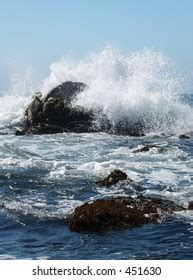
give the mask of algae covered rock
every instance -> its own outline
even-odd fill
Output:
[[[87,203],[77,208],[74,213],[69,220],[69,225],[70,229],[78,231],[92,231],[96,232],[101,231],[113,229],[124,228],[131,228],[142,225],[148,222],[148,218],[145,217],[142,212],[135,209],[130,208],[127,200],[123,199],[112,199],[110,200],[98,200],[91,203]]]
[[[132,228],[143,225],[149,223],[157,223],[166,218],[166,216],[171,214],[175,211],[181,211],[185,209],[171,201],[158,198],[140,196],[136,198],[129,197],[125,198],[121,198],[103,199],[94,201],[90,203],[86,203],[81,206],[77,207],[74,212],[70,217],[68,222],[71,230],[80,231],[97,232],[114,229],[128,228]]]

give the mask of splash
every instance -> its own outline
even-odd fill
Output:
[[[181,72],[176,67],[169,58],[160,53],[147,49],[127,55],[120,54],[119,51],[111,47],[107,47],[102,52],[90,55],[87,59],[83,60],[78,63],[71,62],[64,60],[51,65],[51,75],[44,81],[43,92],[45,93],[55,86],[67,80],[84,82],[90,87],[78,96],[73,105],[78,105],[88,109],[95,109],[96,113],[97,125],[100,126],[101,120],[101,115],[106,115],[112,126],[120,125],[133,126],[141,124],[146,132],[168,132],[177,133],[191,130],[193,119],[192,109],[182,101],[187,87],[186,83]]]
[[[37,80],[35,70],[31,67],[26,66],[23,62],[18,63],[18,61],[13,61],[9,63],[10,79],[10,87],[6,90],[0,92],[0,130],[6,127],[10,127],[15,126],[23,120],[25,110],[27,106],[30,102],[32,97],[37,90],[39,85],[38,84],[39,81]]]
[[[192,108],[189,104],[184,102],[184,98],[189,86],[187,81],[184,77],[184,73],[178,70],[172,61],[161,53],[146,49],[126,55],[122,54],[116,49],[112,47],[108,47],[100,52],[92,54],[86,58],[77,62],[65,58],[58,62],[54,63],[50,66],[51,73],[42,83],[41,90],[44,95],[48,93],[51,89],[65,81],[70,81],[83,82],[88,85],[88,89],[78,95],[77,99],[73,101],[73,106],[83,106],[86,110],[95,109],[96,121],[95,125],[99,127],[103,124],[104,116],[106,116],[111,127],[122,126],[133,126],[142,125],[145,133],[152,132],[179,133],[187,132],[192,130],[193,118]],[[0,126],[11,124],[15,124],[22,119],[26,107],[35,91],[40,89],[32,83],[32,74],[26,71],[20,75],[12,78],[12,86],[9,93],[0,97]]]

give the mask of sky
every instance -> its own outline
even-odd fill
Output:
[[[49,69],[49,65],[67,55],[74,57],[80,58],[85,56],[91,52],[99,50],[109,44],[115,45],[123,52],[137,51],[147,47],[155,50],[160,51],[169,56],[178,64],[193,70],[193,0],[11,0],[0,0],[0,89],[2,84],[6,83],[8,70],[8,66],[11,60],[23,58],[22,59],[38,67],[44,67]]]

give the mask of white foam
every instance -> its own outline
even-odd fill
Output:
[[[15,260],[16,258],[16,256],[9,254],[0,254],[0,260]]]
[[[66,167],[64,162],[58,162],[54,161],[53,164],[52,170],[50,171],[48,179],[55,180],[63,180],[65,177],[66,171]]]
[[[10,66],[10,86],[8,90],[1,92],[0,99],[0,128],[3,128],[5,126],[9,126],[16,125],[24,116],[24,112],[27,106],[30,102],[32,97],[36,91],[38,91],[40,81],[36,78],[37,74],[32,67],[29,67],[20,61],[12,61],[9,66]]]
[[[189,106],[182,103],[180,98],[188,85],[185,86],[181,73],[178,72],[169,58],[159,53],[146,49],[140,52],[131,53],[127,55],[123,55],[117,50],[111,47],[108,47],[101,52],[93,54],[84,60],[74,63],[64,59],[62,61],[52,64],[50,68],[51,72],[50,76],[45,81],[42,89],[45,94],[55,86],[66,80],[79,81],[86,83],[89,87],[89,89],[78,95],[78,99],[74,102],[74,105],[80,105],[87,109],[101,109],[108,117],[113,125],[122,120],[130,124],[139,122],[142,120],[148,131],[162,131],[177,132],[191,129],[193,121],[193,115]],[[100,115],[98,119],[100,122]]]
[[[175,184],[175,182],[176,182],[178,178],[177,174],[174,173],[170,170],[160,169],[162,170],[156,170],[152,171],[150,175],[148,175],[150,181],[154,183],[160,183],[169,184],[173,184],[171,183]]]
[[[61,194],[61,196],[60,200],[57,200],[57,204],[50,209],[50,205],[47,205],[46,198],[42,195],[32,197],[34,198],[24,197],[26,196],[20,197],[16,197],[16,200],[12,201],[6,201],[6,199],[5,198],[2,203],[0,200],[0,205],[3,205],[3,208],[9,212],[14,211],[14,214],[31,215],[38,218],[55,219],[63,219],[68,215],[73,212],[74,208],[81,205],[82,203],[81,201],[72,199],[68,197],[63,194]]]

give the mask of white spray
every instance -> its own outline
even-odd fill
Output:
[[[89,86],[89,89],[78,95],[78,99],[74,102],[74,106],[78,105],[88,109],[94,109],[102,111],[108,118],[112,125],[115,125],[121,121],[132,125],[142,121],[147,132],[168,132],[177,133],[192,130],[193,118],[192,109],[187,105],[183,103],[181,98],[185,92],[184,85],[188,88],[184,81],[183,76],[176,68],[170,59],[159,53],[146,49],[140,52],[135,52],[128,55],[121,55],[115,48],[108,47],[101,52],[91,55],[86,59],[77,63],[70,62],[65,60],[52,64],[50,68],[51,72],[50,76],[44,81],[43,92],[45,93],[63,81],[69,80],[83,82]]]
[[[134,124],[141,120],[147,132],[161,132],[180,133],[192,130],[193,124],[193,117],[192,108],[188,105],[182,102],[182,98],[188,86],[184,80],[183,76],[176,68],[169,58],[159,53],[147,49],[125,55],[120,54],[119,51],[111,47],[107,47],[101,52],[90,55],[86,59],[76,62],[63,59],[59,62],[53,63],[50,68],[51,73],[43,82],[41,90],[44,94],[48,93],[52,88],[63,82],[71,80],[85,83],[89,86],[88,90],[82,92],[74,102],[74,106],[78,105],[88,109],[96,109],[108,116],[108,118],[112,125],[122,122]],[[0,127],[10,124],[15,124],[22,118],[24,111],[34,92],[39,90],[38,86],[35,87],[31,80],[31,74],[25,71],[25,75],[21,75],[16,78],[12,79],[12,88],[8,93],[0,97]],[[100,122],[100,116],[98,116],[98,122]]]

